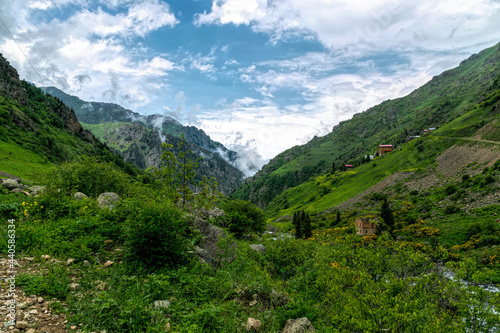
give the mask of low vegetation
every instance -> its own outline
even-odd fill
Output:
[[[497,205],[472,211],[477,223],[469,223],[457,211],[435,226],[416,219],[430,198],[408,193],[413,202],[402,198],[389,200],[389,212],[394,215],[395,231],[364,237],[356,236],[352,221],[359,211],[343,211],[335,221],[338,226],[318,228],[317,216],[313,216],[312,237],[295,239],[283,234],[264,234],[259,242],[266,247],[265,253],[254,251],[249,246],[253,240],[231,239],[237,243],[237,259],[231,263],[223,262],[216,268],[201,263],[190,251],[203,240],[191,222],[198,203],[194,199],[191,205],[177,205],[144,179],[134,179],[110,165],[91,160],[82,163],[66,164],[51,173],[51,186],[38,197],[28,197],[23,194],[0,194],[0,220],[15,219],[17,258],[30,256],[38,266],[37,272],[22,272],[15,281],[28,293],[58,299],[51,306],[53,312],[68,314],[68,326],[81,324],[84,332],[103,330],[110,332],[165,332],[168,326],[174,332],[244,332],[247,317],[261,319],[265,332],[280,331],[288,318],[308,317],[318,332],[441,331],[457,331],[486,332],[500,325],[497,314],[500,304],[499,294],[486,291],[476,283],[500,282],[499,263],[496,247],[500,237],[498,224],[486,223],[487,216],[500,212]],[[226,210],[226,216],[213,218],[211,222],[225,227],[237,237],[251,233],[260,234],[265,228],[263,212],[248,202],[225,200],[219,206]],[[113,179],[108,185],[122,195],[120,202],[108,208],[99,208],[96,198],[105,179]],[[454,195],[464,186],[480,186],[488,175],[496,177],[496,167],[457,185],[454,191],[447,188],[431,195]],[[457,235],[438,227],[448,223],[469,225]],[[85,190],[91,193],[89,198],[77,200],[71,194]],[[154,307],[154,301],[169,300],[169,307]],[[0,238],[6,243],[7,227],[2,223]],[[49,255],[61,262],[42,259],[42,255]],[[379,205],[384,197],[376,196],[372,199]],[[69,286],[74,281],[80,286],[75,291]],[[458,278],[471,281],[470,285],[461,284]],[[75,260],[69,267],[64,262],[70,258]],[[454,273],[457,279],[446,278],[449,273]],[[103,269],[103,264],[110,261],[114,263]]]

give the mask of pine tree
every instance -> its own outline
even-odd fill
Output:
[[[341,215],[340,210],[337,210],[336,217],[336,223],[337,225],[340,224],[341,220]]]
[[[194,153],[186,147],[185,133],[181,133],[180,139],[182,140],[178,144],[178,148],[180,152],[178,156],[179,172],[178,176],[180,180],[182,191],[182,205],[184,206],[191,198],[191,193],[189,186],[194,178],[196,174],[194,168],[198,166],[198,160],[194,161],[187,156]]]
[[[336,171],[335,163],[333,161],[332,163],[331,172],[333,175]]]
[[[303,235],[306,239],[312,237],[311,222],[311,220],[309,214],[305,214],[304,216],[305,216],[303,223]]]
[[[386,198],[385,197],[381,205],[381,209],[380,216],[383,221],[385,225],[385,229],[389,231],[389,233],[392,233],[394,228],[394,217],[392,213],[392,211]]]
[[[302,238],[303,234],[303,228],[304,216],[304,211],[300,212],[298,212],[297,215],[295,231],[295,237],[298,239]]]

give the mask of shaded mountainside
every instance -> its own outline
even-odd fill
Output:
[[[204,131],[192,126],[184,126],[173,118],[159,115],[144,116],[112,103],[88,102],[82,100],[77,97],[69,95],[54,87],[47,87],[43,90],[48,94],[56,96],[75,109],[75,113],[82,125],[123,157],[125,161],[130,162],[143,169],[153,166],[159,166],[162,150],[161,146],[162,140],[174,146],[173,151],[177,153],[176,149],[181,133],[185,133],[188,148],[194,153],[195,158],[202,157],[196,170],[198,182],[204,176],[215,178],[219,185],[219,190],[225,194],[231,193],[243,184],[244,174],[234,166],[238,154],[226,148],[221,144],[212,140]]]
[[[120,156],[115,154],[104,144],[99,141],[90,131],[83,129],[76,117],[74,111],[63,103],[60,99],[45,95],[43,91],[27,82],[20,80],[17,72],[4,57],[0,55],[0,139],[2,160],[0,164],[2,171],[19,173],[25,177],[36,170],[29,169],[43,169],[54,163],[59,163],[76,159],[80,156],[95,156],[105,161],[112,162],[133,174],[137,171],[135,167],[124,162]],[[19,165],[18,161],[34,162],[23,167]]]
[[[316,137],[305,145],[293,147],[275,157],[254,176],[246,180],[246,184],[233,195],[238,198],[250,200],[262,207],[272,204],[275,198],[285,191],[332,170],[332,162],[337,166],[344,164],[360,165],[364,156],[377,150],[379,144],[390,144],[398,146],[408,141],[410,136],[422,135],[424,129],[443,127],[434,135],[466,137],[473,135],[482,127],[483,139],[497,140],[500,135],[500,127],[490,115],[478,122],[467,121],[467,117],[482,117],[471,111],[475,108],[486,108],[481,103],[487,101],[488,107],[492,106],[494,110],[498,107],[498,90],[500,86],[500,43],[464,61],[456,68],[445,72],[435,77],[429,82],[405,97],[386,101],[361,113],[354,115],[352,119],[340,123],[334,127],[331,133],[323,137]],[[457,119],[462,119],[462,122],[454,122],[454,128],[449,128],[450,132],[446,132],[446,125]],[[347,193],[343,200],[351,198]]]
[[[234,163],[236,159],[236,152],[229,150],[220,143],[212,140],[204,131],[193,126],[184,126],[173,118],[157,114],[145,116],[124,108],[119,105],[111,103],[95,102],[90,102],[84,101],[77,97],[69,95],[62,91],[54,87],[44,87],[43,90],[49,94],[58,97],[68,105],[73,108],[78,119],[82,123],[94,125],[110,122],[136,123],[141,124],[149,129],[154,129],[161,130],[162,134],[170,134],[179,138],[181,133],[185,133],[186,140],[193,143],[201,148],[215,152],[219,150],[227,157],[229,163]]]
[[[163,150],[161,146],[163,142],[155,129],[151,130],[140,124],[124,122],[118,123],[105,122],[97,125],[92,125],[84,124],[84,126],[93,132],[113,149],[122,155],[125,160],[134,164],[143,169],[152,166],[159,166],[161,161],[160,157]],[[224,160],[218,154],[203,148],[191,142],[186,141],[186,147],[194,153],[193,158],[202,157],[198,162],[198,167],[195,169],[197,174],[195,178],[195,182],[201,181],[204,175],[208,178],[215,178],[218,183],[219,190],[225,194],[231,193],[243,183],[243,174]],[[167,133],[164,137],[165,142],[173,145],[172,151],[177,157],[180,151],[177,147],[181,139]]]

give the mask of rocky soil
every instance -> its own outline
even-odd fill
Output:
[[[57,299],[48,299],[43,297],[43,295],[28,295],[18,286],[15,287],[16,318],[14,327],[9,322],[12,318],[8,316],[9,312],[9,306],[13,297],[9,297],[10,288],[6,279],[11,275],[10,262],[3,258],[0,261],[1,290],[0,291],[0,316],[4,319],[0,328],[0,332],[16,332],[39,333],[51,333],[76,332],[78,327],[69,328],[66,315],[53,312],[51,305]],[[27,257],[22,259],[16,260],[15,266],[17,274],[22,273],[40,273],[39,264],[34,263],[32,257]]]

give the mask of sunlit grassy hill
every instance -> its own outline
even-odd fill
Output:
[[[278,155],[239,190],[233,195],[238,198],[248,199],[262,207],[270,205],[269,212],[277,217],[277,210],[285,211],[291,207],[303,205],[308,201],[315,201],[323,190],[309,191],[299,200],[295,192],[306,192],[302,190],[289,190],[289,208],[277,207],[284,202],[284,191],[307,182],[314,183],[323,183],[313,178],[330,172],[333,163],[338,167],[343,164],[360,165],[362,157],[377,150],[379,144],[391,144],[399,148],[408,141],[409,136],[422,136],[424,129],[439,128],[431,134],[435,137],[441,136],[442,142],[430,144],[435,148],[432,156],[426,151],[424,156],[416,156],[409,148],[405,148],[392,159],[391,163],[379,161],[377,167],[367,166],[354,171],[357,176],[346,174],[339,177],[337,187],[342,185],[348,177],[356,180],[345,183],[346,188],[327,195],[317,203],[313,204],[314,209],[320,209],[346,200],[393,173],[402,170],[423,167],[447,147],[453,144],[448,138],[461,137],[473,138],[477,134],[481,139],[495,141],[498,136],[498,108],[500,81],[500,43],[464,61],[456,68],[443,73],[405,97],[386,101],[354,116],[351,120],[345,121],[334,127],[331,133],[323,137],[315,138],[303,146],[296,146]],[[409,145],[428,144],[427,139],[422,138]],[[411,162],[416,158],[421,160]],[[334,180],[328,179],[329,184]]]

